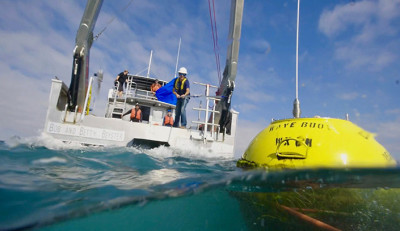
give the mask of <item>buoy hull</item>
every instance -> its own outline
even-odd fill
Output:
[[[373,134],[366,131],[349,121],[345,120],[329,118],[294,118],[274,121],[254,138],[238,163],[238,167],[261,167],[276,168],[280,169],[285,168],[295,169],[302,168],[324,168],[363,167],[392,167],[396,166],[396,162],[385,148],[376,141]]]

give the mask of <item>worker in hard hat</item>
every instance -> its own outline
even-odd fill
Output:
[[[177,97],[176,109],[175,114],[175,120],[173,126],[175,127],[179,127],[179,122],[181,122],[181,128],[186,128],[187,123],[186,116],[186,106],[189,101],[190,97],[190,85],[188,80],[187,79],[187,70],[185,67],[181,67],[178,72],[179,76],[175,81],[173,90],[173,94]]]

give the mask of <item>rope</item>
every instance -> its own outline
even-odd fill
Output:
[[[214,51],[216,62],[217,71],[219,82],[220,85],[221,81],[221,70],[220,63],[219,54],[218,37],[216,20],[215,11],[215,5],[214,0],[212,0],[212,7],[210,0],[208,0],[209,8],[210,21],[212,34],[213,41]]]
[[[216,39],[217,55],[216,54],[217,58],[218,73],[219,81],[219,85],[221,82],[221,68],[220,63],[219,52],[220,48],[219,50],[218,40],[218,36],[216,20],[215,11],[215,7],[214,0],[213,1],[213,5],[214,21],[215,31]]]
[[[289,207],[282,205],[278,204],[278,206],[282,209],[286,211],[290,214],[296,217],[313,226],[319,230],[338,231],[340,231],[341,230],[337,228],[323,222],[317,219],[313,218],[309,216],[299,212]]]
[[[96,41],[99,37],[107,28],[115,19],[116,17],[115,15],[112,19],[107,22],[105,27],[95,36],[94,35],[93,41]],[[125,7],[121,9],[121,12],[124,12],[130,5],[133,1],[134,0],[130,0],[130,1]]]

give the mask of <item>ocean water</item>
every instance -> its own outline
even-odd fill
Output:
[[[72,147],[60,144],[49,144],[39,140],[23,140],[14,138],[6,142],[0,142],[0,230],[309,230],[400,230],[400,169],[348,169],[290,170],[269,172],[265,170],[244,170],[237,168],[235,159],[222,159],[211,153],[181,152],[164,147],[148,150],[137,148],[116,148]]]

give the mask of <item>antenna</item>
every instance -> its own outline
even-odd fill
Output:
[[[149,64],[148,68],[147,77],[149,77],[151,65],[152,59],[152,55],[153,51],[151,49]]]
[[[300,103],[298,97],[298,56],[299,38],[299,18],[300,0],[298,0],[297,15],[297,29],[296,48],[296,97],[293,104],[293,115],[295,118],[299,118],[301,113],[300,107]]]
[[[176,64],[175,72],[174,73],[174,77],[176,77],[178,64],[179,60],[180,51],[181,41],[181,36],[179,40],[178,50]]]

